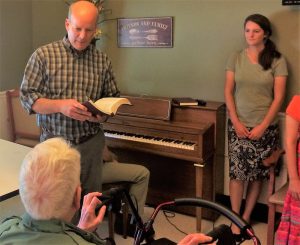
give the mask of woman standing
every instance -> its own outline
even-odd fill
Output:
[[[286,153],[287,165],[289,180],[289,186],[287,194],[285,198],[284,207],[281,218],[281,222],[277,231],[276,241],[276,245],[296,245],[300,244],[300,199],[300,154],[299,134],[300,120],[300,96],[294,96],[288,107],[286,111],[286,136],[285,145]]]
[[[228,148],[230,169],[229,172],[230,179],[229,188],[232,210],[239,214],[243,197],[244,189],[247,183],[246,199],[245,208],[241,216],[249,222],[252,211],[255,205],[260,193],[262,181],[268,178],[268,168],[264,167],[263,161],[273,153],[279,146],[279,129],[276,120],[277,114],[281,107],[284,98],[286,81],[288,73],[285,59],[282,56],[277,50],[275,45],[270,39],[272,32],[270,21],[265,16],[258,14],[253,14],[246,18],[244,24],[244,31],[247,47],[241,51],[232,54],[227,63],[226,70],[225,99],[229,115],[228,128]],[[232,225],[232,231],[235,235],[237,242],[240,238],[240,231],[237,226]]]

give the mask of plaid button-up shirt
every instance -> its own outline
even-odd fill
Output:
[[[108,59],[107,55],[96,49],[95,45],[89,45],[84,51],[80,52],[76,51],[71,45],[67,37],[62,40],[57,41],[41,47],[34,52],[30,58],[25,69],[24,75],[20,90],[20,96],[22,105],[30,114],[34,113],[32,106],[36,100],[40,98],[55,99],[75,99],[81,103],[89,99],[94,101],[103,97],[118,97],[120,93],[117,87],[110,60]],[[68,117],[60,113],[52,114],[37,114],[37,121],[42,130],[41,140],[53,136],[59,136],[78,144],[81,138],[96,134],[100,129],[100,124],[87,121],[82,122]]]

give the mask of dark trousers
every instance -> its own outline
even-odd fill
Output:
[[[80,152],[81,156],[81,176],[80,176],[82,191],[82,195],[86,195],[87,193],[96,191],[100,192],[102,189],[102,169],[103,165],[102,154],[105,142],[104,134],[101,129],[95,136],[81,144],[74,146]]]
[[[82,205],[84,195],[89,194],[87,193],[98,191],[96,192],[101,192],[102,188],[102,171],[103,163],[102,154],[105,142],[104,132],[101,129],[95,136],[85,142],[74,146],[80,153],[81,157],[81,173],[80,178],[82,190],[81,197],[81,207]],[[71,222],[75,225],[77,225],[80,219],[81,209],[75,213],[75,214]]]

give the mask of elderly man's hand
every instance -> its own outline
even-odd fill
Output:
[[[97,216],[96,217],[95,210],[96,206],[102,202],[96,197],[101,196],[101,193],[97,192],[93,192],[84,196],[83,206],[82,207],[80,220],[77,226],[83,230],[92,232],[96,230],[98,226],[102,221],[104,217],[106,209],[106,205],[102,206]]]
[[[206,235],[201,233],[192,233],[194,234],[190,234],[183,238],[178,244],[179,245],[197,245],[203,243],[207,243],[212,241],[212,237]],[[217,244],[215,243],[209,243],[212,244]]]

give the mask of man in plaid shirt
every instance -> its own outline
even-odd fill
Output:
[[[120,93],[117,86],[111,63],[106,54],[97,49],[93,41],[96,30],[99,12],[96,6],[89,1],[77,1],[70,6],[68,17],[64,23],[68,34],[61,40],[48,44],[37,49],[30,58],[25,69],[24,75],[20,90],[21,103],[28,113],[37,113],[37,124],[41,127],[41,141],[54,137],[62,137],[76,147],[81,154],[81,182],[84,195],[90,192],[101,191],[102,181],[102,153],[104,146],[105,137],[100,123],[106,120],[106,116],[93,116],[82,103],[89,99],[95,101],[103,97],[117,97]],[[122,176],[118,181],[129,181],[139,186],[137,192],[131,193],[145,202],[149,178],[149,171],[140,165],[128,164],[115,164],[106,175],[115,176],[114,172]],[[143,215],[143,206],[139,209]]]

